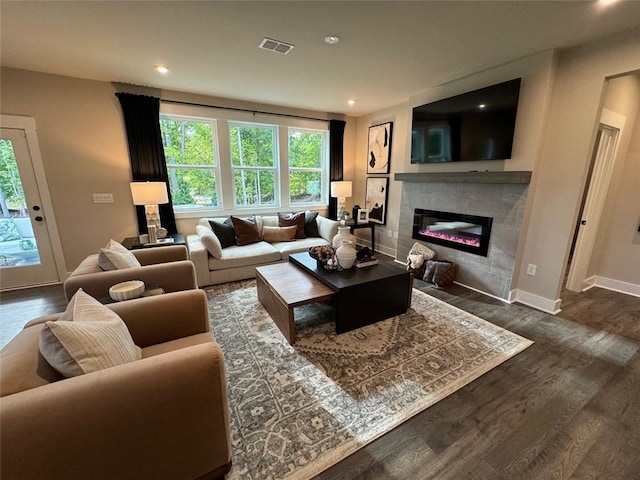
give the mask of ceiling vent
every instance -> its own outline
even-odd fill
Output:
[[[283,54],[288,54],[294,47],[294,45],[279,41],[267,38],[263,38],[265,39],[260,43],[259,48],[272,51]]]

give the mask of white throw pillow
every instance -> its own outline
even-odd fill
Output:
[[[222,246],[220,240],[212,230],[206,227],[201,225],[196,225],[196,231],[202,243],[210,254],[216,259],[220,259],[222,255]]]
[[[114,312],[91,297],[80,289],[73,297],[65,311],[57,321],[47,321],[40,335],[39,348],[42,355],[52,367],[66,377],[73,377],[141,359],[141,350],[134,342],[123,320]]]
[[[141,265],[137,258],[121,244],[111,239],[107,245],[102,249],[98,259],[98,265],[104,270],[113,270],[140,267]]]

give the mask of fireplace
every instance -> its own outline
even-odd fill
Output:
[[[486,257],[488,253],[492,221],[491,217],[486,217],[420,209],[414,209],[413,238],[426,242],[436,244]]]

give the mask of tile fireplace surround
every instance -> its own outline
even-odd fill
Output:
[[[492,217],[493,221],[488,256],[484,257],[434,244],[422,242],[437,252],[439,258],[457,263],[459,267],[456,281],[462,284],[505,300],[509,298],[519,240],[523,224],[525,205],[531,172],[463,172],[447,174],[404,173],[395,175],[395,180],[403,181],[397,252],[397,258],[402,261],[416,240],[412,238],[414,208],[452,212],[470,215]]]

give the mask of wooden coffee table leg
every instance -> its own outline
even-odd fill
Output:
[[[284,303],[263,279],[259,272],[256,272],[256,279],[257,291],[259,300],[263,305],[287,340],[292,346],[295,342],[295,328],[293,307],[290,307]]]

